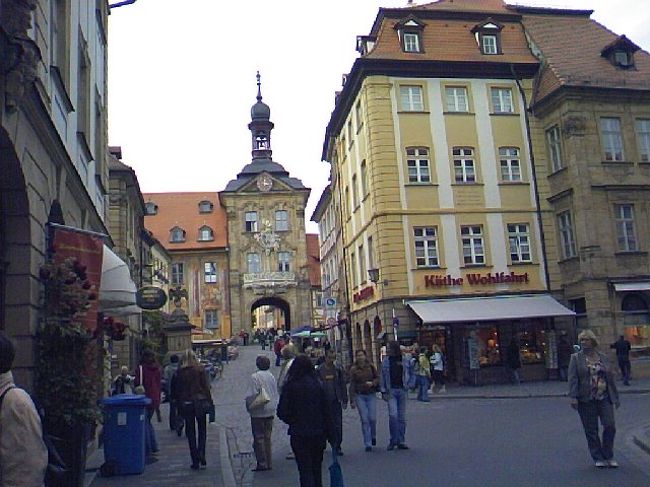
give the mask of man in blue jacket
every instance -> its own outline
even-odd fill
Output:
[[[387,346],[388,356],[384,358],[381,365],[380,384],[382,399],[388,402],[389,418],[390,441],[387,450],[399,449],[404,450],[409,449],[405,442],[407,389],[412,372],[410,360],[404,356],[397,341],[390,341]]]

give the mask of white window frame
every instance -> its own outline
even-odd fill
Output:
[[[420,52],[420,37],[419,33],[415,32],[403,32],[403,44],[404,52],[416,52],[416,53]]]
[[[288,214],[287,210],[275,210],[275,231],[288,231],[289,227],[288,222]]]
[[[557,214],[558,228],[560,240],[561,254],[564,259],[572,258],[577,256],[576,244],[574,234],[572,223],[572,217],[571,212],[568,210]]]
[[[409,183],[430,183],[431,181],[429,153],[429,149],[424,147],[408,147],[405,149],[406,153],[406,157],[408,177]]]
[[[498,36],[495,34],[483,34],[479,37],[481,37],[481,50],[483,54],[490,55],[494,55],[499,53],[498,46]],[[494,41],[492,42],[486,42],[486,40]]]
[[[198,240],[201,241],[209,241],[214,240],[214,233],[212,229],[208,226],[202,226],[199,230],[199,235]]]
[[[247,267],[247,272],[252,274],[261,272],[261,267],[260,254],[256,253],[247,253],[246,257]]]
[[[620,162],[625,160],[621,127],[621,120],[617,117],[602,117],[600,120],[600,126],[602,145],[603,155],[604,161],[615,162]]]
[[[469,106],[467,88],[460,86],[445,86],[446,106],[447,112],[462,113],[467,113],[469,110]]]
[[[215,262],[204,262],[204,283],[217,283],[217,267]]]
[[[210,330],[214,330],[219,328],[219,321],[218,310],[214,309],[204,310],[204,329]]]
[[[401,107],[403,111],[409,111],[420,112],[424,111],[423,87],[419,85],[400,85],[400,95]]]
[[[200,202],[199,203],[199,213],[211,213],[213,210],[213,204],[209,201],[205,200]]]
[[[514,103],[512,93],[512,89],[505,87],[491,87],[491,96],[493,112],[501,114],[502,113],[514,113]]]
[[[454,179],[456,183],[468,184],[472,184],[476,182],[476,169],[474,157],[474,149],[470,147],[453,147],[452,151],[454,171]]]
[[[619,251],[628,252],[638,251],[638,241],[635,229],[634,205],[630,204],[615,204],[614,207],[616,227],[617,242]]]
[[[640,162],[650,162],[650,119],[637,119],[635,122],[635,129],[637,140],[639,152]]]
[[[561,135],[559,125],[555,125],[546,130],[546,139],[551,165],[552,172],[557,172],[563,168],[562,148]]]
[[[286,251],[281,251],[277,253],[278,263],[278,272],[290,272],[291,262],[291,256],[290,252]]]
[[[177,263],[172,263],[171,268],[171,285],[180,285],[184,283],[184,264],[181,262]]]
[[[532,255],[531,250],[529,225],[522,223],[517,223],[513,224],[507,224],[509,246],[510,258],[512,263],[532,262]]]
[[[413,227],[414,243],[416,267],[421,268],[439,267],[437,233],[437,227],[434,226],[430,227]]]
[[[499,157],[502,182],[521,182],[522,180],[520,154],[520,150],[516,147],[499,147]]]
[[[468,225],[466,226],[461,226],[461,238],[463,250],[463,261],[465,265],[481,265],[485,264],[485,251],[482,225]]]
[[[258,227],[257,212],[255,211],[245,211],[245,232],[258,232]]]
[[[171,230],[170,235],[170,242],[174,243],[178,243],[186,241],[185,240],[185,232],[182,228],[178,227],[175,227]]]

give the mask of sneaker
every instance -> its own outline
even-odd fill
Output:
[[[600,468],[604,468],[608,467],[608,462],[607,462],[603,460],[596,460],[595,463],[595,467]]]
[[[406,444],[402,443],[401,443],[397,445],[397,449],[402,450],[408,450],[409,448]]]
[[[375,438],[372,438],[371,442],[372,446],[376,446],[377,442]]]
[[[619,466],[618,462],[616,460],[612,459],[611,459],[607,461],[609,468],[618,468]]]
[[[370,452],[372,451],[372,447],[370,446],[366,446],[365,449],[366,452]]]

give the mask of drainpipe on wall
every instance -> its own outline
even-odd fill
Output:
[[[514,65],[510,64],[510,69],[524,104],[524,113],[528,148],[532,171],[532,179],[535,197],[536,210],[541,241],[541,248],[544,261],[543,268],[544,266],[545,283],[548,291],[551,291],[548,263],[542,218],[536,172],[535,161],[532,144],[532,140],[530,126],[529,111],[527,99],[519,78],[516,73]]]

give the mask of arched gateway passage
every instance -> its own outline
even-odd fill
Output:
[[[273,328],[277,330],[282,330],[289,331],[291,328],[291,322],[290,305],[283,299],[275,297],[265,297],[254,302],[251,306],[251,319],[252,329],[257,328],[266,329]]]

